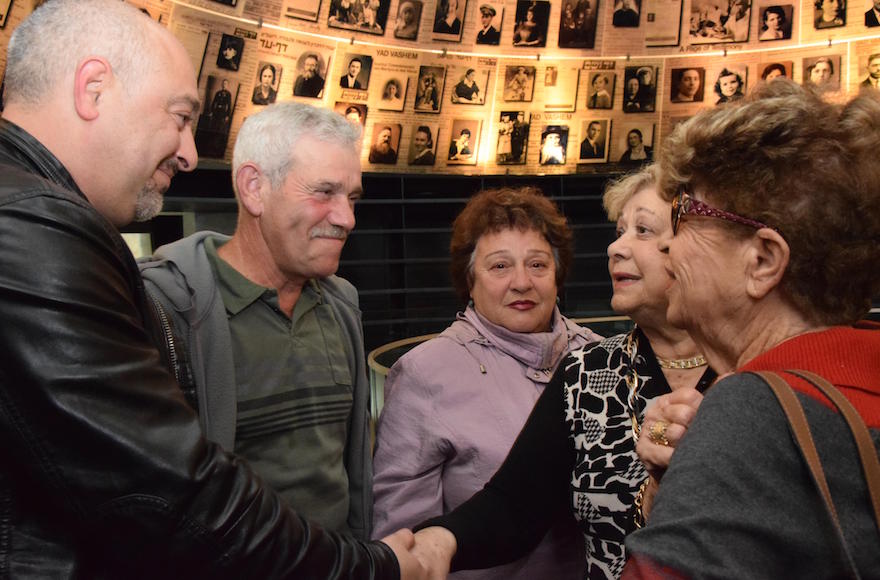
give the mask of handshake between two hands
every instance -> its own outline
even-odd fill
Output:
[[[441,580],[446,578],[449,572],[450,562],[456,551],[457,545],[455,536],[447,529],[435,526],[423,529],[414,534],[408,529],[402,529],[380,540],[393,550],[399,563],[401,574],[401,580]]]

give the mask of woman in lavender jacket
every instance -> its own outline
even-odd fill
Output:
[[[480,192],[470,201],[454,223],[451,246],[452,280],[461,299],[470,304],[441,335],[410,351],[393,366],[386,381],[386,404],[379,422],[374,467],[374,534],[382,535],[450,511],[480,490],[498,468],[558,364],[571,351],[601,338],[562,316],[556,304],[557,293],[568,271],[572,255],[572,232],[557,207],[536,188],[504,188]],[[584,567],[583,540],[572,520],[556,525],[531,554],[502,567],[452,574],[456,578],[581,578]]]

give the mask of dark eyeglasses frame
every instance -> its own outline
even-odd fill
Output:
[[[681,219],[685,215],[693,215],[716,218],[758,229],[769,228],[778,232],[779,230],[762,222],[748,218],[729,212],[715,208],[692,197],[687,191],[685,184],[679,186],[678,191],[673,200],[671,214],[673,235],[677,234]]]

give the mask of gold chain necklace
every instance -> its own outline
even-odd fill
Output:
[[[627,408],[630,416],[632,432],[635,444],[637,443],[640,435],[640,426],[635,408],[639,385],[639,378],[635,368],[636,352],[637,346],[635,336],[636,328],[634,327],[627,337],[626,346],[626,353],[629,360],[629,366],[625,376],[625,380],[629,388],[629,393],[627,401]]]
[[[698,355],[690,358],[678,359],[666,359],[656,356],[657,361],[662,368],[669,369],[689,369],[698,368],[707,365],[707,361],[703,355]]]

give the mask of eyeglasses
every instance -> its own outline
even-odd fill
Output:
[[[778,231],[778,229],[758,221],[729,212],[715,208],[690,196],[686,191],[686,185],[681,185],[672,203],[672,225],[673,235],[676,235],[683,215],[694,215],[717,218],[727,221],[744,225],[757,229],[768,228]]]

